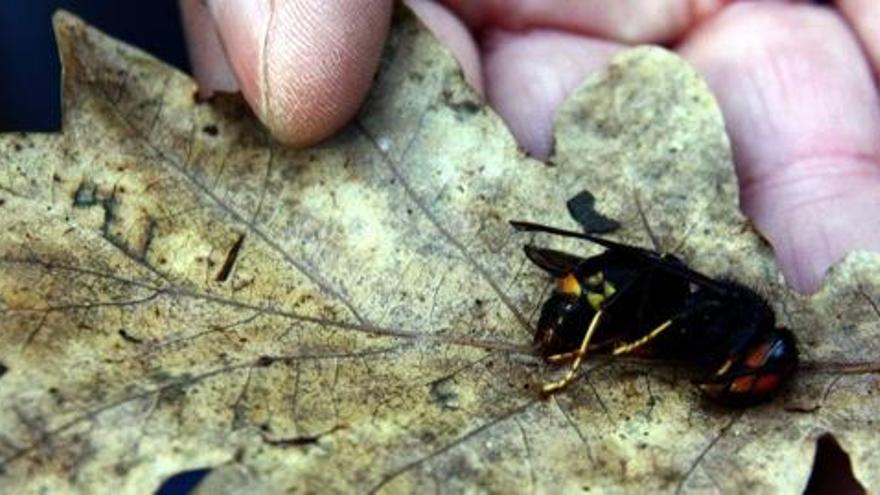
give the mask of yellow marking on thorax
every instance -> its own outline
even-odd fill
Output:
[[[605,281],[603,285],[603,289],[604,295],[606,298],[610,298],[611,296],[615,294],[616,290],[615,286],[609,282]]]
[[[593,274],[586,278],[587,284],[591,287],[599,287],[604,281],[604,273],[600,271],[594,274]]]
[[[568,295],[577,296],[581,295],[581,288],[580,284],[577,279],[573,274],[569,274],[559,280],[558,285],[558,289],[560,293]]]
[[[585,278],[587,289],[585,294],[587,301],[593,309],[598,311],[606,300],[614,294],[616,290],[613,284],[612,284],[605,279],[604,272],[600,271],[590,275]]]
[[[598,311],[601,307],[601,305],[606,299],[604,295],[593,291],[588,291],[586,294],[587,301],[593,309]]]
[[[600,286],[595,288],[601,290],[601,292],[592,290],[587,290],[586,295],[587,301],[594,310],[599,310],[602,304],[612,296],[613,296],[616,291],[615,287],[610,283],[606,281],[603,281]]]

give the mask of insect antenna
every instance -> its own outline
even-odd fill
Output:
[[[660,244],[659,240],[652,228],[645,214],[638,191],[634,189],[633,191],[634,201],[636,205],[638,214],[643,226],[649,237],[653,247],[656,252],[661,253],[665,252]]]
[[[634,189],[633,193],[637,211],[644,228],[650,239],[654,250],[660,253],[680,253],[693,227],[693,224],[686,227],[683,235],[678,241],[673,249],[669,251],[663,249],[660,242],[659,238],[656,234],[651,226],[643,207],[638,191]]]

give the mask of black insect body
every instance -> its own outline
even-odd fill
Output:
[[[776,327],[773,311],[762,297],[749,288],[733,281],[713,279],[691,269],[676,257],[586,234],[525,222],[510,222],[516,229],[583,239],[607,248],[602,254],[587,258],[527,244],[524,251],[531,261],[558,279],[558,286],[543,306],[534,340],[536,348],[545,360],[555,363],[571,361],[571,367],[562,379],[544,385],[544,392],[553,392],[569,385],[587,352],[595,352],[679,360],[711,371],[696,383],[704,394],[715,401],[734,406],[747,406],[771,399],[797,368],[798,355],[794,337],[789,330]]]

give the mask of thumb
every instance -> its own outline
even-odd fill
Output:
[[[245,98],[261,120],[278,139],[296,146],[307,146],[328,137],[351,119],[367,94],[388,33],[392,6],[392,0],[210,0],[207,5],[228,62]]]

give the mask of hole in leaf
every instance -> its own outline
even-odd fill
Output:
[[[816,453],[811,474],[803,495],[840,494],[865,494],[866,490],[854,476],[849,455],[841,447],[833,435],[828,432],[818,438]]]
[[[212,470],[211,468],[201,468],[181,472],[173,475],[166,479],[156,491],[154,495],[178,495],[191,493]]]

